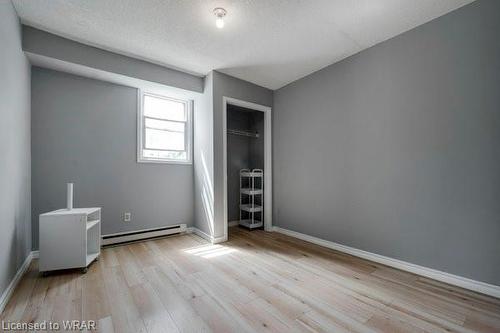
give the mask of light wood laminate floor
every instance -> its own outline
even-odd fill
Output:
[[[337,252],[279,234],[231,228],[229,242],[219,245],[212,245],[192,234],[171,237],[104,249],[101,259],[91,266],[87,274],[72,271],[54,274],[44,278],[38,274],[36,260],[22,280],[2,315],[2,320],[40,322],[45,320],[84,319],[97,320],[100,332],[361,332],[500,332],[500,300],[478,294]]]

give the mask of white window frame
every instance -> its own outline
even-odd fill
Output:
[[[193,138],[192,134],[193,128],[193,100],[181,99],[169,96],[152,93],[138,89],[138,97],[137,140],[137,163],[152,163],[175,164],[183,164],[188,165],[192,164],[192,150]],[[181,160],[164,158],[157,158],[145,157],[143,153],[145,141],[145,135],[144,96],[148,96],[184,103],[186,107],[187,116],[185,133],[186,151],[187,158],[185,160]]]

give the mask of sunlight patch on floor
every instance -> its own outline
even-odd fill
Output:
[[[199,256],[203,258],[212,258],[232,253],[237,252],[237,250],[236,249],[220,245],[216,245],[208,244],[210,245],[205,245],[197,247],[184,250],[184,252],[193,255]]]

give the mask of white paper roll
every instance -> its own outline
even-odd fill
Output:
[[[73,209],[73,183],[67,183],[67,209],[69,210]]]

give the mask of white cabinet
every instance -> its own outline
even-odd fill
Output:
[[[39,217],[39,247],[40,249],[39,270],[44,273],[48,271],[75,268],[81,268],[85,273],[88,265],[98,258],[100,254],[101,226],[101,208],[77,208],[69,210],[67,209],[62,209],[42,214]]]

